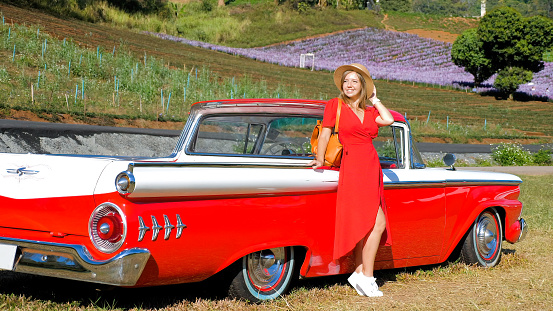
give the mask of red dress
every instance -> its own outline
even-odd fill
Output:
[[[342,104],[339,128],[339,138],[344,147],[339,175],[339,180],[337,196],[335,236],[333,259],[337,259],[346,255],[354,249],[356,244],[366,236],[374,226],[379,206],[381,206],[386,215],[386,208],[383,196],[383,177],[378,155],[371,141],[378,136],[378,126],[374,120],[380,115],[377,109],[369,106],[365,111],[363,123],[347,104]],[[338,99],[334,98],[326,104],[322,126],[333,128],[335,123]],[[392,245],[387,221],[386,230],[383,234],[382,239],[388,245]]]

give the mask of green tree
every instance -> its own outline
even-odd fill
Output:
[[[456,39],[452,46],[451,54],[453,62],[458,66],[464,67],[465,71],[466,71],[474,76],[474,82],[477,87],[478,85],[492,76],[494,72],[491,66],[491,61],[485,56],[482,41],[478,39],[476,27],[465,31]]]
[[[553,21],[545,17],[537,16],[526,18],[512,8],[504,7],[490,12],[483,17],[476,31],[472,30],[466,32],[457,39],[452,48],[452,60],[458,65],[465,67],[466,71],[474,75],[476,84],[486,80],[491,74],[498,73],[494,86],[510,98],[520,84],[531,81],[533,74],[544,68],[543,57],[548,48],[553,47]]]
[[[543,69],[543,55],[547,49],[553,45],[553,23],[550,19],[539,16],[535,16],[530,18],[525,18],[515,10],[507,7],[503,7],[492,11],[483,17],[477,31],[479,37],[482,42],[486,57],[492,61],[492,66],[496,71],[508,67],[518,67],[537,72]]]
[[[513,99],[513,93],[518,89],[519,85],[530,82],[533,78],[533,74],[531,71],[518,67],[508,67],[500,70],[496,78],[493,86],[503,94],[506,95],[511,99]]]
[[[491,11],[482,18],[477,30],[478,38],[482,41],[484,53],[487,58],[491,60],[491,65],[495,72],[506,67],[516,66],[521,59],[518,57],[526,44],[522,42],[523,38],[525,24],[522,15],[512,8],[504,7]]]
[[[381,7],[384,11],[388,11],[407,12],[411,12],[412,10],[412,1],[410,0],[385,0],[380,2]]]

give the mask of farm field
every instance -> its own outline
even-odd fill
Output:
[[[64,20],[36,11],[30,11],[0,4],[0,9],[5,17],[7,23],[36,24],[42,32],[48,33],[61,40],[68,37],[82,46],[95,50],[100,47],[107,51],[117,48],[124,47],[133,53],[139,62],[143,59],[145,54],[162,60],[170,68],[181,68],[189,70],[206,66],[223,79],[232,79],[246,76],[255,81],[265,81],[268,88],[275,88],[278,84],[297,90],[299,96],[307,98],[326,99],[337,95],[332,82],[331,73],[327,71],[312,71],[295,68],[288,68],[209,50],[202,49],[126,30],[72,20]],[[381,98],[386,101],[388,107],[406,115],[409,119],[423,122],[428,120],[445,126],[428,129],[431,133],[419,140],[442,142],[459,142],[443,134],[447,119],[450,127],[471,125],[482,129],[487,123],[488,128],[494,128],[501,132],[495,140],[488,140],[479,135],[475,138],[461,131],[458,138],[463,142],[480,143],[497,142],[497,139],[517,139],[524,143],[543,143],[550,142],[553,131],[551,103],[538,101],[519,101],[513,102],[497,100],[493,97],[474,94],[447,88],[426,86],[405,82],[378,80],[376,84]],[[9,117],[42,120],[38,117],[11,110],[7,106],[2,113],[3,117]],[[143,122],[139,125],[135,123],[116,123],[122,125],[139,126],[159,126],[154,123]],[[185,119],[187,107],[179,107],[178,119]],[[93,119],[83,120],[75,120],[67,118],[68,122],[102,122]],[[20,101],[19,106],[30,100],[24,96],[15,99]],[[124,117],[124,111],[113,110],[108,112],[116,116],[121,113]],[[181,127],[179,122],[174,128]],[[4,60],[10,57],[5,54]]]
[[[95,285],[51,278],[15,274],[10,272],[0,272],[0,308],[12,310],[220,310],[417,310],[510,310],[524,308],[528,310],[550,310],[553,303],[553,261],[550,255],[553,249],[550,237],[553,232],[553,215],[547,189],[553,187],[553,175],[523,176],[522,193],[520,199],[524,204],[523,215],[531,227],[526,240],[516,244],[504,244],[502,261],[497,267],[489,269],[478,268],[460,263],[453,263],[415,268],[379,271],[376,275],[385,296],[378,299],[360,297],[347,283],[346,276],[316,278],[297,281],[290,294],[274,301],[253,305],[223,297],[220,286],[215,282],[137,289],[104,288],[98,292]]]
[[[298,55],[310,56],[304,60],[306,68],[331,71],[345,63],[363,63],[371,70],[373,79],[412,82],[416,83],[420,86],[445,87],[450,87],[471,92],[473,76],[454,64],[451,59],[451,43],[430,39],[422,38],[414,34],[370,28],[364,28],[340,32],[321,37],[310,38],[286,43],[257,48],[233,48],[191,40],[159,33],[151,33],[164,39],[231,54],[240,55],[260,61],[277,64],[288,67],[301,67]],[[524,84],[519,87],[518,92],[552,101],[553,95],[549,90],[553,88],[553,63],[545,63],[545,68],[533,76],[532,85]],[[475,91],[479,93],[493,91],[493,77],[482,83]]]

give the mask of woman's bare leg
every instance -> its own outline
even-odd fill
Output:
[[[362,271],[363,274],[368,277],[373,277],[374,263],[377,251],[380,243],[381,237],[386,228],[386,219],[381,207],[379,208],[373,229],[369,234],[363,247],[361,252],[362,261],[362,265],[357,266],[358,270],[356,272]],[[357,253],[356,255],[356,266],[357,264]],[[357,252],[357,245],[356,250]]]
[[[360,273],[362,273],[363,262],[362,257],[363,259],[363,246],[364,246],[369,235],[368,233],[362,240],[357,243],[355,249],[354,248],[355,264],[355,268],[356,266],[355,272]]]

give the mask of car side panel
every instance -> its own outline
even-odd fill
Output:
[[[395,260],[393,266],[384,266],[388,268],[394,268],[412,265],[409,260],[415,260],[420,263],[425,264],[435,263],[442,247],[445,222],[445,201],[444,188],[439,186],[433,187],[416,187],[385,189],[385,196],[391,230],[392,246],[381,246],[377,254],[377,261]],[[420,259],[427,258],[426,262]]]
[[[127,214],[128,230],[126,248],[138,247],[148,249],[151,253],[151,259],[138,282],[137,286],[157,285],[199,281],[207,278],[249,253],[273,247],[288,246],[302,246],[311,250],[314,255],[322,258],[321,262],[331,262],[335,215],[334,204],[336,198],[333,192],[304,195],[258,196],[236,198],[188,199],[159,202],[132,202],[116,198],[118,194],[98,196],[98,201],[111,201],[120,206]],[[153,240],[153,216],[161,227],[165,227],[164,214],[172,225],[176,225],[177,213],[186,226],[180,238],[176,239],[176,229],[171,230],[171,234],[165,240],[164,229],[160,230],[159,235]],[[141,242],[139,241],[139,216],[149,229]]]
[[[505,211],[506,219],[503,227],[506,229],[506,237],[514,223],[520,216],[522,205],[517,199],[520,190],[518,186],[492,185],[486,186],[449,187],[446,189],[447,195],[447,207],[446,216],[447,222],[445,230],[444,245],[439,261],[445,261],[450,255],[472,225],[479,214],[488,208],[494,207]]]

